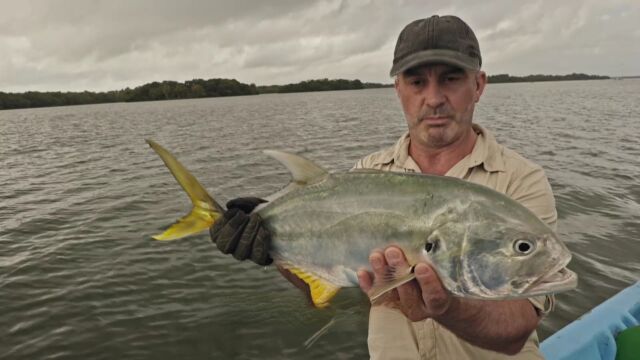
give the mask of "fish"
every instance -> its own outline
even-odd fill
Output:
[[[272,238],[270,255],[278,266],[292,273],[308,285],[310,298],[316,307],[326,307],[342,287],[358,287],[357,270],[369,268],[368,257],[373,250],[395,245],[402,249],[411,267],[404,269],[392,269],[381,279],[377,279],[368,295],[373,302],[396,287],[415,278],[413,270],[416,263],[425,262],[433,267],[446,289],[454,296],[490,300],[525,298],[571,290],[577,286],[577,275],[566,267],[571,259],[571,253],[555,232],[528,209],[513,199],[488,187],[452,177],[421,174],[362,170],[339,173],[330,173],[315,163],[301,156],[277,150],[264,150],[265,154],[279,161],[290,171],[292,179],[287,186],[266,198],[267,202],[255,209]],[[210,228],[225,210],[208,193],[191,173],[168,151],[152,140],[147,140],[188,195],[193,205],[191,211],[162,233],[152,237],[157,240],[173,240],[193,235]]]

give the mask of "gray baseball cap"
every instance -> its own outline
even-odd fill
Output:
[[[428,18],[414,21],[407,25],[401,32],[397,41],[394,53],[393,65],[390,72],[390,76],[394,76],[406,70],[416,66],[431,63],[442,63],[473,70],[479,70],[482,62],[478,41],[473,31],[466,23],[456,16],[441,16],[435,15]]]

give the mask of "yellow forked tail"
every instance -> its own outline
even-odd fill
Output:
[[[189,214],[183,217],[161,234],[152,237],[157,240],[173,240],[195,234],[209,228],[222,213],[223,209],[207,192],[198,181],[171,153],[155,142],[151,140],[146,140],[150,146],[160,157],[178,182],[187,193],[193,204],[193,208]]]

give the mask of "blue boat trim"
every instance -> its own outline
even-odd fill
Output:
[[[623,290],[578,319],[560,330],[541,343],[540,349],[546,359],[553,360],[613,360],[616,356],[616,344],[615,337],[622,331],[628,328],[640,325],[640,281]]]

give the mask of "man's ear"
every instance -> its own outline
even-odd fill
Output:
[[[476,103],[479,101],[482,94],[487,83],[487,77],[485,72],[483,71],[478,71],[475,75],[476,86],[476,90],[475,94],[474,99]]]
[[[394,82],[394,86],[396,93],[397,96],[399,96],[398,92],[399,82],[399,76],[401,75],[396,75],[395,78]]]

